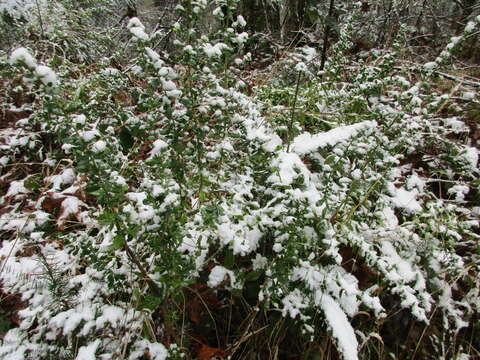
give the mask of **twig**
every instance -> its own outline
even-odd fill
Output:
[[[474,87],[479,87],[480,89],[480,83],[469,80],[463,79],[459,77],[450,74],[435,70],[431,70],[431,72],[439,76],[462,83],[464,85],[466,85]],[[416,67],[411,67],[407,70],[412,70],[418,72],[420,71],[418,66]],[[393,68],[396,70],[402,71],[406,69],[405,68],[397,66]]]
[[[35,0],[36,7],[37,9],[38,15],[40,26],[42,37],[43,38],[45,38],[45,36],[43,24],[40,8],[38,1],[39,0]]]
[[[298,70],[296,82],[296,86],[294,100],[291,111],[291,117],[289,125],[288,143],[287,148],[287,152],[289,152],[291,143],[293,139],[293,127],[295,118],[295,114],[298,97],[301,78],[301,72],[299,71]]]
[[[131,261],[135,264],[142,274],[152,292],[153,292],[157,295],[161,295],[162,294],[161,290],[157,284],[151,279],[145,269],[129,246],[128,245],[126,240],[124,246],[124,247],[128,257],[129,257]]]

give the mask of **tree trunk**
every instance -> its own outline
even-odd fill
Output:
[[[320,67],[320,71],[323,71],[325,64],[328,45],[329,35],[331,28],[333,15],[334,7],[334,0],[330,0],[330,2],[328,14],[324,32],[323,44],[321,62]]]

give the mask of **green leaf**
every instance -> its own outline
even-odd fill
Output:
[[[0,318],[0,333],[4,334],[5,333],[9,330],[13,328],[14,326],[11,322],[2,318]],[[2,317],[4,316],[2,315],[1,315]]]
[[[39,189],[42,185],[40,181],[40,175],[37,174],[37,175],[30,176],[29,178],[25,180],[24,184],[25,188],[29,189],[30,190],[35,190]]]
[[[246,274],[245,279],[245,281],[257,281],[263,273],[263,271],[261,270],[255,270]]]
[[[147,294],[137,308],[142,309],[148,309],[153,311],[154,310],[161,305],[162,300],[161,299],[161,298],[156,295],[152,294]]]
[[[131,133],[128,129],[124,127],[121,131],[120,130],[119,137],[120,143],[125,153],[126,152],[127,152],[133,147],[134,143],[134,138]]]
[[[100,194],[99,189],[100,191],[100,186],[96,183],[88,183],[85,189],[88,194],[92,195],[97,196]]]
[[[331,154],[327,156],[325,160],[325,163],[329,165],[335,162],[336,156],[333,154]]]
[[[109,247],[110,250],[113,251],[123,248],[125,245],[125,238],[121,235],[117,235],[113,240],[112,244]]]
[[[226,251],[225,260],[225,267],[229,269],[234,267],[235,261],[235,257],[232,250],[231,249],[227,249]]]
[[[116,217],[114,213],[110,211],[103,211],[97,218],[97,220],[100,225],[107,226],[111,225],[115,223],[115,219]]]

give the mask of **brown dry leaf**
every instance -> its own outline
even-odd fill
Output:
[[[3,317],[3,320],[11,323],[15,327],[20,326],[21,320],[18,314],[19,311],[22,310],[27,306],[27,302],[21,300],[21,296],[17,294],[12,294],[5,292],[3,288],[0,288],[0,311]],[[0,338],[3,338],[5,334],[0,332]]]
[[[67,196],[62,202],[60,207],[59,218],[58,216],[57,226],[58,230],[63,231],[65,228],[65,223],[70,220],[75,220],[81,223],[82,221],[82,209],[86,207],[86,204],[76,197],[72,196]]]
[[[220,349],[208,346],[209,345],[202,344],[198,352],[197,356],[197,360],[209,360],[217,356],[223,357],[224,353],[224,352]]]
[[[198,299],[196,299],[189,302],[186,309],[188,314],[189,320],[194,323],[200,323],[203,309],[203,306]]]
[[[140,161],[140,160],[144,161],[145,160],[149,157],[149,153],[152,149],[152,141],[148,140],[146,142],[142,143],[142,144],[139,149],[138,154],[135,155],[134,160],[136,161]]]
[[[67,195],[63,195],[59,193],[48,192],[46,197],[42,200],[41,206],[43,210],[52,214],[57,214],[57,229],[61,231],[65,230],[65,224],[70,220],[75,220],[81,223],[82,221],[82,211],[88,206],[81,200],[75,196]],[[83,196],[80,192],[78,196]]]
[[[365,289],[371,286],[371,284],[375,282],[376,277],[376,273],[361,258],[358,258],[351,247],[343,247],[339,249],[339,252],[342,257],[342,267],[357,278],[358,282],[359,289]]]
[[[56,193],[52,192],[48,192],[46,197],[43,200],[41,204],[41,208],[45,211],[49,213],[53,213],[56,209],[60,209],[60,206],[63,201],[66,197],[67,196],[60,196]]]
[[[206,307],[210,308],[209,309],[221,307],[221,302],[213,291],[204,283],[195,283],[189,287],[189,291],[192,293],[188,296],[192,299],[187,303],[186,310],[190,320],[194,323],[200,323],[203,315],[206,311]],[[193,299],[190,295],[194,295]]]

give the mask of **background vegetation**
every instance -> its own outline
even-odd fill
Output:
[[[478,140],[480,136],[479,65],[480,4],[474,0],[296,1],[212,0],[138,1],[11,0],[0,2],[0,259],[0,358],[9,359],[382,359],[480,359],[479,327],[480,281]]]

